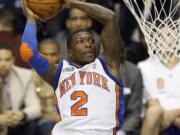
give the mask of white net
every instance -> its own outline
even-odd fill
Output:
[[[145,40],[147,44],[148,48],[148,52],[153,59],[155,60],[159,59],[166,63],[170,62],[168,61],[173,61],[175,58],[180,57],[180,16],[180,0],[124,0],[125,3],[129,9],[136,19],[139,25],[141,30],[145,36]]]

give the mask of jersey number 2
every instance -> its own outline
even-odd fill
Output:
[[[81,108],[83,105],[87,103],[88,99],[88,98],[87,94],[83,91],[76,91],[74,92],[73,92],[71,96],[71,100],[77,100],[77,98],[80,98],[80,100],[79,100],[74,104],[72,105],[71,110],[71,115],[74,116],[87,116],[87,108]]]

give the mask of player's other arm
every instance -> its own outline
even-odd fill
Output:
[[[104,27],[103,28],[101,35],[101,42],[103,46],[104,51],[103,55],[104,59],[108,65],[110,69],[118,69],[119,71],[120,61],[120,54],[122,51],[122,42],[120,34],[119,28],[116,17],[115,13],[112,11],[99,5],[85,2],[73,0],[66,0],[66,3],[68,3],[70,7],[78,8],[79,9],[85,12],[93,18],[102,23]],[[120,77],[116,75],[118,74],[111,71],[111,73],[115,76],[119,78]]]
[[[48,82],[53,86],[53,84],[55,73],[57,68],[55,65],[51,65],[48,61],[47,58],[42,55],[38,52],[37,45],[38,45],[37,36],[36,18],[37,18],[26,6],[24,2],[23,6],[25,14],[27,19],[27,23],[22,37],[22,41],[20,49],[20,53],[23,60],[25,61],[34,68],[39,75],[40,75]]]

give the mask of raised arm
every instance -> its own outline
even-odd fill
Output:
[[[70,7],[77,8],[85,12],[93,18],[102,23],[104,27],[103,28],[101,35],[101,42],[103,46],[104,53],[102,54],[104,58],[110,69],[110,70],[115,68],[119,69],[120,63],[120,55],[122,47],[122,42],[120,34],[119,27],[117,22],[115,13],[112,11],[106,8],[99,5],[85,2],[74,0],[65,0],[69,5]]]
[[[29,65],[36,70],[36,72],[40,75],[48,82],[53,86],[54,78],[57,67],[54,65],[52,65],[49,63],[47,58],[39,53],[37,47],[38,44],[37,39],[37,29],[36,24],[37,16],[32,13],[26,6],[26,4],[24,0],[23,0],[23,4],[22,4],[24,12],[25,16],[26,14],[27,21],[25,29],[22,37],[22,41],[20,49],[20,53],[23,60],[27,62],[28,62]]]

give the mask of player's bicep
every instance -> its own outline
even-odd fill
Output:
[[[105,61],[109,63],[109,62],[113,61],[111,60],[118,62],[119,64],[120,60],[120,54],[122,51],[122,42],[121,38],[118,24],[116,20],[116,19],[115,15],[114,17],[111,21],[110,20],[104,28],[101,34],[101,38],[102,46],[104,51],[103,54],[102,54],[105,59]]]

